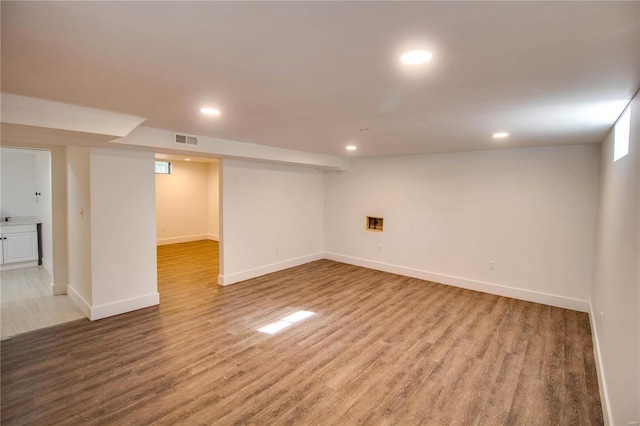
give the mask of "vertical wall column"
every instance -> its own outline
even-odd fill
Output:
[[[91,317],[92,295],[91,266],[91,234],[90,175],[89,148],[68,146],[67,151],[67,209],[68,241],[69,269],[69,279],[68,294],[89,318]]]
[[[69,214],[70,268],[73,273],[69,293],[92,321],[158,304],[156,260],[155,197],[154,153],[97,148],[73,148],[69,147]]]

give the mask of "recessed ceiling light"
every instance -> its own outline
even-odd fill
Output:
[[[191,159],[189,158],[185,158],[184,161],[191,161]]]
[[[346,150],[350,151],[354,151],[357,150],[357,147],[353,145],[348,145],[347,147],[346,145]]]
[[[430,52],[422,50],[417,50],[415,51],[410,51],[403,54],[400,59],[402,63],[409,64],[420,64],[424,63],[428,61],[432,58],[432,54]]]
[[[202,108],[201,107],[200,112],[207,115],[220,115],[221,113],[218,109],[208,108]]]
[[[492,137],[495,138],[505,138],[509,136],[509,133],[503,132],[499,132],[492,134]]]

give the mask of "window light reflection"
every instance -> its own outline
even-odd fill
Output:
[[[315,315],[315,312],[300,310],[288,316],[267,325],[258,329],[258,331],[268,334],[274,334],[298,322]]]
[[[290,322],[291,323],[295,323],[314,315],[314,312],[306,311],[302,311],[302,310],[294,313],[284,318],[282,318],[282,321]]]
[[[292,325],[293,325],[293,323],[287,322],[280,320],[278,320],[263,327],[259,329],[258,330],[258,331],[269,334],[274,334]]]

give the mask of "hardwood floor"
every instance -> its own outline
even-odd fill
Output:
[[[93,322],[84,320],[22,335],[2,344],[2,424],[261,424],[340,425],[363,424],[464,424],[583,425],[603,423],[587,314],[461,289],[323,260],[226,287],[216,285],[217,244],[200,242],[158,248],[160,306]],[[285,318],[288,327],[273,335],[256,330]],[[301,310],[315,313],[298,322],[286,317]]]
[[[51,289],[52,276],[41,266],[0,271],[1,285],[1,334],[3,338],[30,331],[40,329],[86,317],[83,313],[67,295],[51,296]]]

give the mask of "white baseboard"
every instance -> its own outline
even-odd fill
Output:
[[[68,294],[85,315],[92,321],[129,312],[159,304],[159,293],[153,293],[138,297],[93,307],[71,286],[68,286]]]
[[[54,296],[67,294],[67,284],[61,284],[53,282],[52,284],[51,282],[52,295]]]
[[[188,242],[205,240],[210,239],[208,234],[203,234],[199,235],[194,235],[178,237],[159,239],[157,241],[157,246],[164,245],[180,243]]]
[[[213,234],[208,234],[208,239],[211,240],[215,241],[219,241],[219,235]]]
[[[91,308],[91,314],[89,318],[92,321],[125,313],[152,306],[159,305],[159,293],[156,292],[146,295],[97,306]]]
[[[218,284],[225,286],[275,272],[325,258],[323,253],[317,253],[315,254],[309,255],[291,259],[249,270],[226,275],[218,275]]]
[[[34,261],[29,261],[12,263],[4,264],[0,265],[0,270],[10,270],[39,266],[37,260],[32,260]]]
[[[589,316],[591,328],[594,353],[596,369],[598,380],[601,401],[605,425],[613,425],[613,418],[610,410],[610,406],[602,358],[600,348],[596,325],[596,317],[593,311],[593,307],[591,303],[589,303]]]
[[[558,307],[583,312],[588,312],[589,308],[589,302],[584,300],[569,298],[562,296],[504,286],[496,284],[440,274],[406,267],[389,264],[332,253],[325,253],[325,258],[331,260],[363,267],[406,276],[477,291]]]
[[[69,296],[79,308],[83,312],[88,319],[91,315],[91,309],[90,304],[71,286],[67,286],[67,293]]]
[[[44,268],[49,274],[49,275],[53,276],[53,267],[52,265],[47,259],[43,258],[42,261],[42,265]]]

